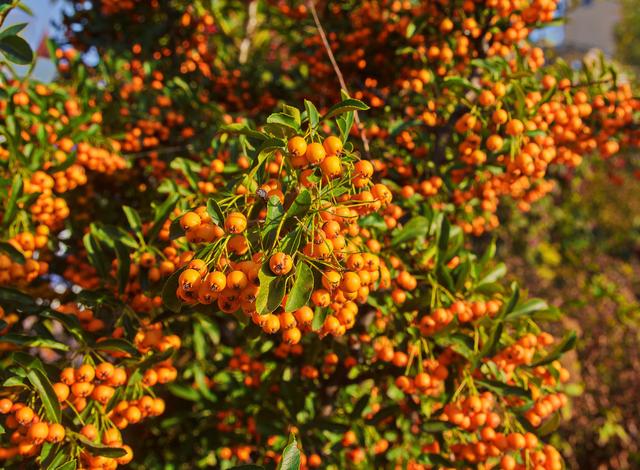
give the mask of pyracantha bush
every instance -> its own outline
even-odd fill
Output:
[[[1,76],[0,174],[2,185],[0,264],[0,378],[0,457],[9,468],[112,468],[126,464],[140,468],[228,467],[251,464],[283,468],[564,468],[560,453],[547,442],[567,401],[562,389],[570,376],[559,359],[575,342],[575,334],[555,339],[544,326],[562,315],[515,284],[505,285],[505,265],[495,259],[495,243],[474,238],[497,226],[500,200],[514,200],[523,211],[553,186],[553,172],[570,170],[591,154],[608,158],[637,143],[637,99],[608,63],[590,64],[576,71],[559,62],[545,64],[544,52],[527,41],[529,33],[553,19],[555,1],[357,2],[263,2],[78,1],[65,21],[68,44],[50,44],[60,75],[54,84],[42,84],[30,77]],[[16,27],[0,37],[14,46],[8,60],[28,60]],[[86,64],[91,53],[99,55],[97,66]]]

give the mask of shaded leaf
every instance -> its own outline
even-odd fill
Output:
[[[10,61],[19,65],[28,65],[33,61],[34,55],[32,50],[28,43],[22,38],[16,35],[8,35],[6,36],[0,37],[0,50],[6,57]]]
[[[314,286],[314,278],[312,269],[308,264],[300,260],[297,264],[295,272],[295,281],[289,293],[285,307],[286,312],[292,312],[307,304],[311,296]]]

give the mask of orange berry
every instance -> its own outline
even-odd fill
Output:
[[[288,150],[290,154],[294,157],[299,157],[305,155],[307,148],[307,144],[304,138],[300,136],[295,136],[290,138],[287,145]]]
[[[53,443],[58,443],[64,440],[66,434],[65,429],[61,424],[56,423],[52,423],[48,425],[48,433],[46,438],[48,442]]]
[[[82,364],[75,372],[75,380],[78,382],[91,382],[95,377],[95,371],[94,367],[89,364]]]
[[[201,223],[201,219],[199,215],[194,212],[188,212],[182,216],[180,220],[180,224],[185,232],[200,225]]]
[[[291,256],[281,252],[278,252],[271,256],[269,261],[269,265],[272,273],[278,276],[288,274],[291,270],[293,266],[293,262]]]
[[[227,233],[234,234],[242,233],[246,229],[247,225],[247,219],[242,213],[238,212],[231,212],[226,218],[224,223],[225,229]]]
[[[334,156],[340,154],[342,151],[343,147],[341,139],[335,136],[329,136],[323,141],[323,146],[328,156]]]
[[[323,146],[319,143],[314,142],[309,144],[306,151],[305,156],[307,160],[310,164],[317,164],[321,162],[326,156],[326,152]]]
[[[27,433],[27,437],[31,440],[32,443],[37,444],[41,444],[47,437],[49,431],[49,427],[45,422],[40,422],[31,425]]]

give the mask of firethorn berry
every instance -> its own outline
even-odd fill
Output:
[[[342,175],[342,171],[343,173],[341,162],[339,157],[335,156],[327,156],[320,164],[320,168],[324,176],[328,179],[336,178]]]
[[[301,333],[299,329],[295,327],[288,329],[284,330],[282,336],[283,342],[286,344],[293,345],[298,344],[301,338]]]
[[[203,260],[199,259],[192,259],[187,265],[187,269],[191,269],[197,271],[201,277],[205,277],[208,272],[207,266],[205,262]]]
[[[299,157],[304,156],[307,150],[307,144],[304,138],[300,136],[295,136],[290,138],[287,144],[288,152],[294,157]]]
[[[102,381],[107,380],[112,377],[115,370],[115,368],[111,363],[104,362],[95,367],[95,374],[96,378]]]
[[[65,428],[61,424],[57,423],[52,423],[48,425],[48,431],[46,439],[48,443],[59,443],[63,441],[65,437],[66,433]]]
[[[323,140],[323,146],[328,156],[334,156],[339,155],[342,151],[343,147],[342,140],[335,136],[329,136]]]
[[[204,283],[207,288],[212,292],[219,292],[223,291],[226,286],[227,280],[226,276],[222,272],[218,271],[214,271],[209,273],[205,279]]]
[[[371,178],[374,172],[374,168],[371,162],[367,160],[361,160],[356,162],[354,166],[354,174],[361,177],[366,178]]]
[[[238,212],[232,212],[225,218],[224,225],[226,232],[232,234],[238,234],[244,232],[247,226],[247,222],[246,218],[242,213]]]
[[[335,289],[339,287],[342,276],[336,271],[330,270],[332,271],[327,271],[323,273],[322,278],[322,283],[323,287],[329,291],[333,291]]]
[[[307,146],[305,154],[306,160],[311,164],[318,164],[324,160],[327,153],[324,148],[322,144],[314,142]]]
[[[66,401],[69,396],[70,392],[69,386],[61,382],[58,382],[53,384],[53,388],[56,395],[60,403]]]
[[[40,422],[31,425],[27,433],[27,437],[35,444],[40,444],[47,438],[49,430],[49,426],[44,422]]]
[[[492,116],[492,120],[494,124],[504,124],[507,122],[508,118],[508,114],[506,110],[502,109],[498,109],[493,112]]]
[[[281,252],[279,252],[272,255],[269,260],[269,265],[272,273],[278,276],[288,274],[291,270],[293,266],[292,258],[288,255]]]
[[[522,134],[524,131],[524,124],[518,119],[511,119],[507,124],[506,128],[506,132],[508,135],[515,136]]]
[[[195,291],[199,288],[201,281],[201,276],[199,272],[193,269],[186,269],[180,274],[179,279],[179,285],[183,290],[187,292],[191,292]]]
[[[82,364],[75,372],[75,378],[76,382],[90,382],[94,379],[95,375],[95,371],[94,367],[89,364]]]
[[[188,212],[182,216],[180,220],[180,224],[184,231],[186,232],[194,228],[199,226],[201,222],[201,218],[194,212]]]
[[[235,270],[228,273],[226,279],[226,284],[227,288],[236,291],[240,291],[246,288],[248,284],[248,277],[243,271]]]
[[[340,288],[345,292],[350,293],[355,292],[361,287],[361,283],[360,278],[357,273],[349,271],[343,274],[342,279],[340,283]]]
[[[67,368],[63,369],[60,375],[60,381],[65,384],[68,385],[72,385],[75,381],[75,370],[72,368]]]
[[[25,426],[32,422],[35,416],[34,412],[30,407],[26,407],[26,406],[19,409],[15,412],[15,418],[19,424]]]
[[[0,398],[0,414],[5,414],[9,413],[13,404],[10,400],[6,398],[2,398],[1,400]]]
[[[296,321],[299,325],[310,326],[313,320],[314,313],[311,308],[307,306],[303,306],[294,312],[294,314]]]

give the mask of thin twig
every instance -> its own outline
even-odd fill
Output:
[[[251,43],[252,37],[255,31],[257,24],[257,14],[258,4],[257,0],[252,0],[248,8],[248,17],[246,25],[246,32],[245,36],[242,41],[240,46],[239,63],[244,64],[247,62],[249,54]]]
[[[349,91],[343,76],[331,49],[324,30],[320,22],[313,0],[307,0],[307,5],[312,14],[315,23],[330,61],[336,74],[341,87],[349,95]],[[369,157],[370,155],[370,150],[369,143],[357,111],[354,111],[354,115],[355,121],[360,133],[365,153]]]

